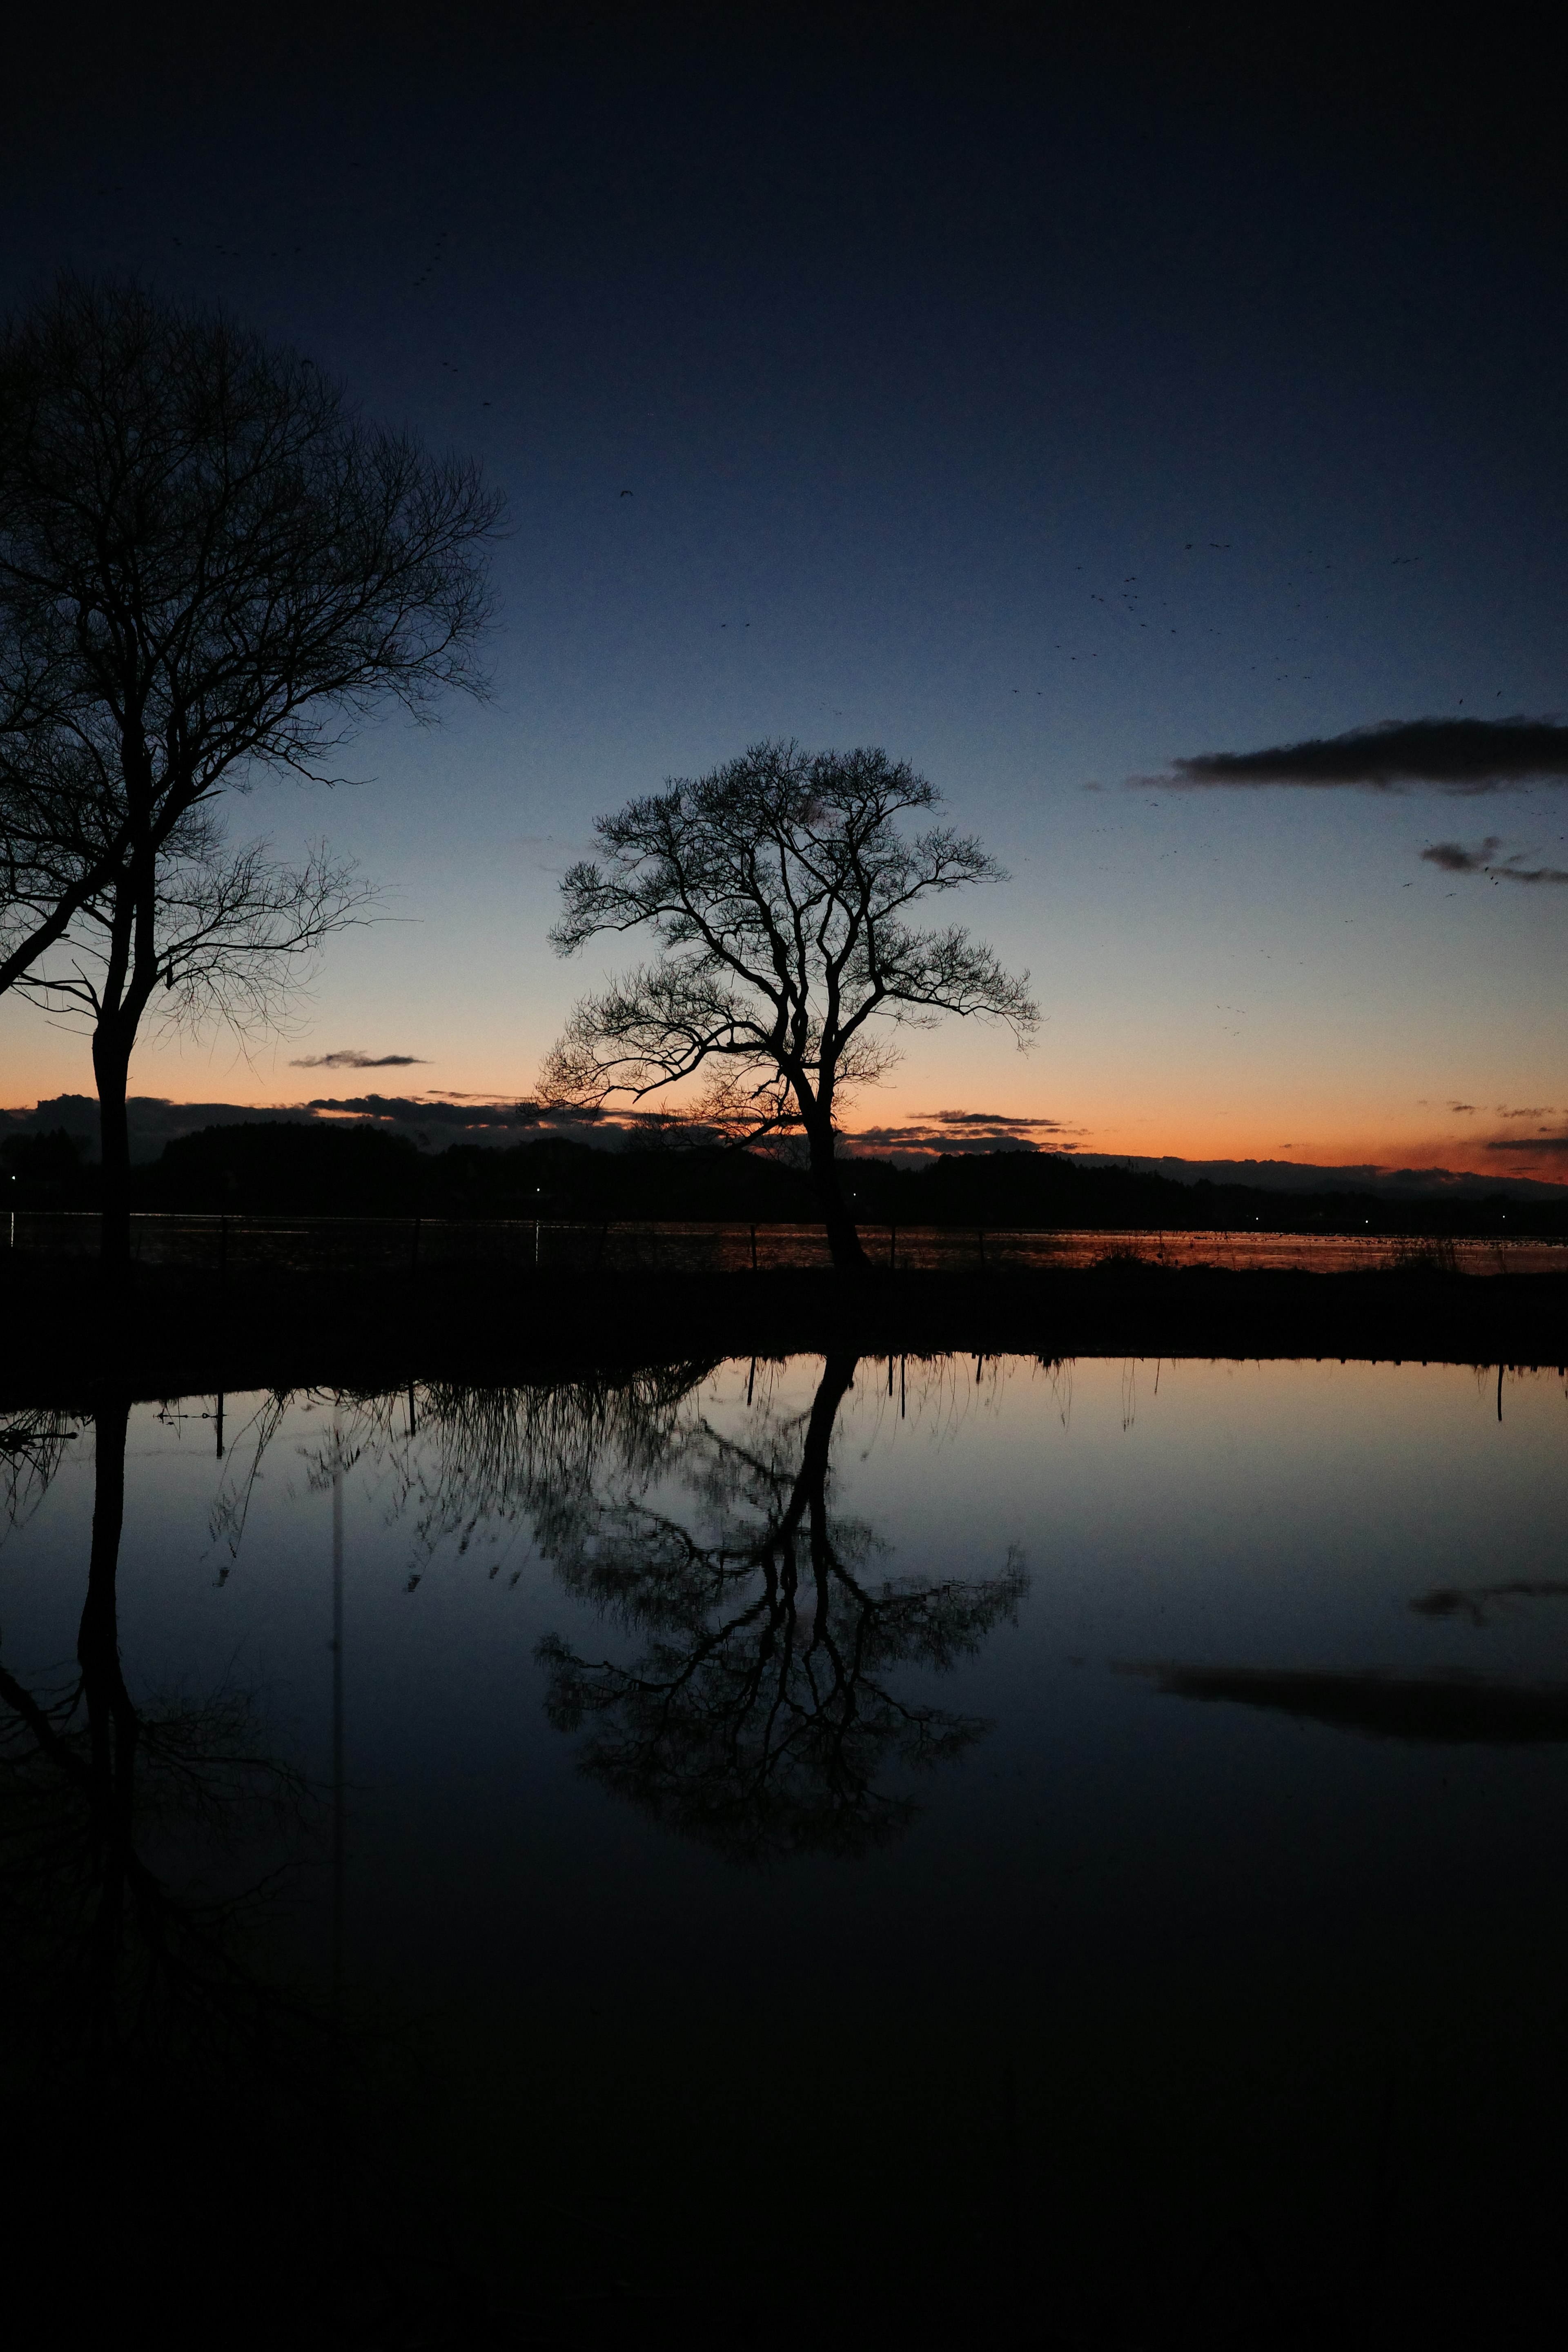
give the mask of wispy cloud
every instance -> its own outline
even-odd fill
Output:
[[[296,1068],[366,1069],[423,1066],[426,1058],[405,1054],[371,1055],[360,1049],[340,1049],[321,1055],[293,1059],[289,1066]]]
[[[1500,860],[1497,855],[1502,845],[1500,836],[1489,835],[1473,851],[1456,842],[1433,843],[1421,852],[1422,859],[1450,874],[1482,875],[1495,882],[1568,884],[1568,870],[1545,866],[1529,866],[1524,862],[1528,853],[1517,852]]]
[[[1534,1138],[1512,1137],[1489,1140],[1485,1147],[1490,1152],[1538,1155],[1568,1155],[1568,1133],[1543,1133]]]
[[[1379,722],[1329,738],[1316,738],[1246,752],[1215,751],[1174,760],[1167,776],[1128,780],[1140,787],[1153,782],[1174,786],[1361,788],[1393,793],[1423,783],[1464,795],[1505,791],[1532,781],[1568,781],[1568,722],[1518,717],[1494,719],[1432,718]]]

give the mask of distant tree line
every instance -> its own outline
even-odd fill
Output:
[[[820,1195],[810,1171],[764,1153],[707,1146],[604,1149],[551,1137],[508,1149],[460,1144],[436,1154],[368,1128],[262,1121],[209,1127],[169,1142],[159,1160],[132,1171],[132,1204],[142,1212],[404,1216],[821,1223]],[[1568,1234],[1568,1207],[1479,1192],[1441,1199],[1397,1199],[1370,1192],[1283,1193],[1204,1181],[1191,1186],[1158,1174],[1081,1166],[1068,1157],[1023,1150],[942,1156],[920,1168],[865,1158],[839,1161],[839,1173],[857,1224],[1051,1229],[1215,1230],[1466,1235]],[[7,1139],[0,1148],[0,1206],[36,1210],[98,1207],[102,1171],[88,1159],[86,1139],[62,1131]]]

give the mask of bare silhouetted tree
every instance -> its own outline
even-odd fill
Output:
[[[977,840],[935,825],[906,839],[899,820],[936,808],[941,797],[932,784],[878,750],[808,754],[793,743],[762,743],[702,779],[676,781],[596,824],[603,859],[573,866],[563,880],[563,910],[552,939],[568,955],[599,934],[648,928],[661,946],[656,960],[580,1003],[541,1074],[544,1092],[559,1100],[598,1105],[617,1095],[637,1103],[686,1080],[706,1082],[689,1116],[741,1141],[801,1129],[836,1266],[866,1263],[836,1169],[836,1109],[846,1090],[879,1079],[897,1057],[883,1024],[931,1026],[947,1014],[1000,1020],[1026,1045],[1039,1018],[1026,985],[962,929],[915,930],[907,918],[915,902],[971,884],[1006,878]]]
[[[122,1263],[129,1251],[128,1065],[142,1016],[160,990],[244,1020],[274,1003],[277,980],[360,901],[348,873],[318,853],[299,874],[268,863],[262,845],[226,855],[213,802],[270,770],[330,782],[333,755],[364,715],[391,702],[424,719],[442,690],[485,691],[476,647],[489,612],[484,551],[500,505],[471,463],[431,457],[409,435],[369,426],[312,363],[215,313],[175,305],[132,281],[66,278],[10,320],[0,336],[0,985],[61,983],[89,1008],[102,1126],[106,1260]]]

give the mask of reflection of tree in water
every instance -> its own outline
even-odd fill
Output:
[[[497,1547],[489,1573],[498,1575],[510,1547],[584,1493],[612,1465],[620,1475],[652,1477],[692,1412],[692,1395],[714,1367],[708,1361],[534,1385],[471,1387],[437,1383],[395,1391],[270,1391],[236,1433],[209,1522],[210,1538],[237,1560],[264,1460],[295,1406],[330,1408],[333,1435],[300,1448],[311,1490],[329,1488],[334,1472],[363,1461],[385,1477],[384,1502],[388,1523],[403,1528],[411,1539],[409,1591],[445,1549],[464,1556],[479,1538]]]
[[[808,1412],[786,1418],[760,1404],[742,1441],[715,1431],[699,1402],[711,1363],[677,1364],[630,1373],[512,1388],[422,1387],[416,1391],[332,1400],[336,1447],[305,1448],[311,1484],[330,1481],[333,1458],[364,1461],[383,1473],[388,1520],[411,1531],[410,1591],[439,1554],[492,1545],[491,1577],[529,1538],[574,1596],[591,1601],[647,1644],[634,1665],[583,1659],[558,1635],[541,1643],[551,1721],[565,1731],[591,1726],[584,1769],[680,1831],[748,1859],[813,1850],[854,1853],[885,1842],[913,1818],[914,1801],[880,1784],[890,1774],[956,1759],[983,1734],[983,1723],[905,1695],[900,1670],[945,1671],[978,1651],[990,1629],[1018,1608],[1028,1581],[1016,1553],[998,1576],[979,1581],[895,1580],[872,1573],[880,1544],[871,1529],[832,1510],[831,1439],[858,1361],[847,1354],[829,1359]],[[237,1505],[256,1475],[242,1457],[232,1471]],[[279,1417],[265,1408],[254,1424],[264,1445]]]
[[[900,1670],[945,1671],[978,1651],[993,1626],[1016,1611],[1028,1581],[1016,1553],[991,1580],[927,1581],[875,1576],[879,1541],[871,1529],[832,1510],[831,1444],[837,1414],[855,1381],[856,1357],[830,1357],[808,1412],[790,1418],[760,1405],[742,1441],[715,1431],[698,1401],[712,1363],[680,1363],[628,1373],[508,1388],[447,1385],[331,1400],[334,1438],[303,1451],[311,1486],[329,1484],[334,1463],[364,1462],[382,1473],[387,1520],[411,1533],[410,1591],[442,1551],[492,1546],[491,1577],[529,1538],[573,1595],[593,1602],[647,1644],[634,1665],[581,1658],[557,1635],[540,1644],[551,1721],[565,1731],[591,1726],[584,1769],[668,1823],[742,1858],[813,1850],[856,1853],[887,1841],[914,1816],[912,1797],[880,1785],[891,1774],[956,1759],[983,1734],[983,1723],[905,1695]],[[212,1531],[234,1551],[262,1455],[280,1428],[289,1398],[268,1398],[234,1448]]]
[[[182,1901],[145,1857],[151,1843],[172,1851],[191,1829],[226,1846],[239,1824],[296,1812],[305,1793],[296,1775],[256,1752],[250,1706],[244,1694],[227,1690],[205,1705],[144,1712],[131,1697],[121,1659],[117,1585],[128,1405],[120,1398],[100,1405],[96,1421],[96,1495],[87,1584],[78,1633],[77,1671],[61,1690],[42,1694],[26,1686],[0,1658],[0,1785],[5,1790],[0,1847],[0,1902],[10,1916],[9,1957],[26,1949],[40,1962],[50,2005],[89,2052],[104,2057],[155,2034],[191,2000],[210,2011],[240,1986],[226,1945],[231,1905]]]
[[[734,1444],[703,1422],[687,1425],[660,1465],[666,1484],[684,1487],[692,1507],[677,1515],[626,1484],[607,1496],[584,1486],[541,1517],[539,1540],[570,1592],[592,1600],[647,1643],[635,1665],[580,1658],[558,1634],[546,1637],[537,1654],[549,1671],[548,1713],[563,1731],[593,1726],[583,1765],[592,1776],[681,1831],[746,1860],[814,1850],[852,1854],[888,1841],[913,1817],[913,1800],[878,1785],[879,1774],[953,1760],[982,1735],[982,1722],[902,1696],[895,1670],[911,1664],[941,1672],[976,1652],[995,1622],[1016,1612],[1028,1582],[1016,1554],[999,1577],[977,1582],[874,1580],[868,1570],[880,1547],[870,1528],[831,1511],[831,1443],[837,1412],[855,1379],[855,1358],[830,1357],[808,1413],[788,1422],[763,1414],[752,1444]]]
[[[446,1543],[465,1553],[479,1532],[533,1530],[540,1551],[551,1551],[549,1530],[562,1515],[571,1516],[606,1472],[636,1481],[654,1477],[692,1419],[692,1396],[712,1370],[711,1362],[666,1365],[617,1378],[595,1378],[523,1388],[464,1388],[437,1384],[419,1391],[418,1420],[429,1443],[422,1449],[410,1444],[396,1450],[395,1510],[412,1520],[415,1549],[414,1580]],[[371,1409],[374,1420],[385,1412],[389,1401],[382,1398]]]
[[[259,1840],[286,1853],[309,1815],[308,1791],[297,1773],[259,1751],[251,1700],[230,1688],[205,1705],[153,1707],[134,1699],[122,1665],[117,1580],[124,1499],[128,1402],[101,1399],[95,1418],[95,1507],[75,1669],[57,1689],[34,1688],[0,1655],[0,1997],[5,2014],[0,2079],[15,2116],[26,2116],[26,2163],[4,2187],[14,2237],[6,2288],[12,2318],[69,2280],[77,2315],[112,2314],[130,2332],[205,2291],[230,2299],[236,2263],[243,2263],[256,2313],[229,2311],[214,2331],[243,2343],[269,2301],[333,2274],[355,2232],[348,2200],[323,2200],[324,2167],[344,2148],[342,2095],[353,2072],[353,2046],[328,2011],[268,1964],[268,1885],[245,1884],[239,1858]],[[10,1423],[0,1437],[8,1472],[39,1463],[36,1433]],[[289,2249],[273,2282],[255,2280],[254,2246],[273,2234]],[[38,1500],[32,1472],[10,1483],[26,1508]]]

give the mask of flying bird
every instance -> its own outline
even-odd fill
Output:
[[[621,498],[626,498],[634,497],[635,493],[630,488],[623,488],[620,493]]]

